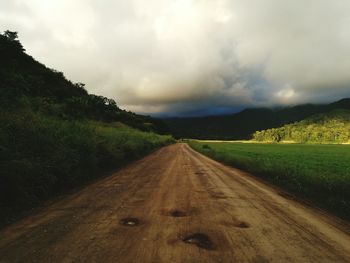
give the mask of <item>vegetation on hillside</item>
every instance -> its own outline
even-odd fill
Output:
[[[168,132],[163,122],[147,116],[139,115],[120,109],[114,100],[101,96],[88,94],[83,83],[73,83],[65,78],[63,73],[46,67],[27,54],[18,39],[16,32],[6,31],[0,35],[0,91],[0,107],[3,109],[16,109],[20,107],[26,107],[38,112],[63,119],[89,119],[98,121],[109,122],[119,121],[138,129],[146,131],[152,131],[163,134]]]
[[[0,117],[0,166],[1,173],[0,178],[0,206],[2,210],[2,217],[0,221],[10,219],[6,217],[20,210],[34,206],[58,193],[79,185],[99,176],[108,170],[117,168],[148,153],[157,148],[172,142],[172,137],[164,135],[159,135],[149,132],[143,132],[126,126],[120,123],[102,123],[91,121],[82,121],[62,120],[26,111],[17,112],[1,112]]]
[[[292,141],[300,143],[345,143],[350,142],[350,110],[334,110],[334,111],[327,113],[315,115],[299,122],[286,125],[280,128],[277,128],[254,132],[253,139],[257,141],[277,142],[284,141]]]
[[[225,163],[250,172],[284,188],[293,194],[311,201],[319,206],[328,210],[346,219],[350,219],[350,145],[320,145],[298,144],[264,144],[232,143],[214,143],[190,141],[189,143],[192,148],[212,158]]]
[[[27,209],[37,205],[53,196],[104,174],[107,170],[119,167],[173,141],[171,136],[156,134],[166,132],[165,127],[161,121],[145,116],[139,115],[119,109],[115,101],[104,97],[88,94],[82,83],[73,83],[65,78],[63,74],[41,64],[25,53],[21,44],[18,40],[16,32],[7,31],[0,35],[0,174],[0,225],[8,222],[14,216]]]
[[[328,112],[337,109],[350,109],[350,99],[345,99],[326,105],[317,105],[309,104],[277,109],[258,108],[254,109],[247,109],[235,114],[218,116],[197,117],[187,118],[173,118],[165,119],[165,121],[173,135],[178,138],[209,139],[232,140],[251,139],[254,132],[267,129],[280,127],[284,125],[299,121],[316,114]]]

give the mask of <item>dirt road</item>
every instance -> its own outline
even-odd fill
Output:
[[[350,262],[350,233],[348,225],[318,211],[300,204],[275,189],[264,184],[245,173],[225,166],[207,158],[191,149],[185,144],[177,144],[163,148],[113,175],[43,208],[39,212],[8,227],[0,232],[0,262],[144,262],[325,262]]]

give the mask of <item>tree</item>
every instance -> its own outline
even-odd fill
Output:
[[[4,32],[4,36],[8,38],[8,40],[13,41],[18,41],[18,33],[14,31],[7,30],[5,31]]]
[[[10,46],[12,49],[16,49],[20,51],[20,52],[25,51],[25,50],[22,45],[18,39],[18,33],[14,31],[7,30],[2,34],[0,34],[0,35],[5,41],[9,43],[6,45],[10,44]]]

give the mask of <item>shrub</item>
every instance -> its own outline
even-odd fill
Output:
[[[159,135],[149,132],[144,132],[122,125],[109,124],[82,120],[78,121],[64,120],[46,116],[28,111],[15,112],[1,111],[0,116],[0,172],[0,203],[1,207],[17,206],[30,207],[58,193],[88,181],[98,176],[107,169],[119,167],[124,164],[142,156],[161,146],[171,143],[173,139],[169,136]]]

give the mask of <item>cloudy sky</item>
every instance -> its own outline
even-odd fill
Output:
[[[20,39],[29,54],[50,67],[64,72],[71,81],[86,83],[89,92],[114,98],[121,107],[141,113],[175,115],[215,114],[237,110],[243,107],[289,105],[306,102],[328,102],[344,97],[350,97],[350,0],[344,0],[188,0],[20,0],[0,0],[0,31],[8,29],[19,32]]]

